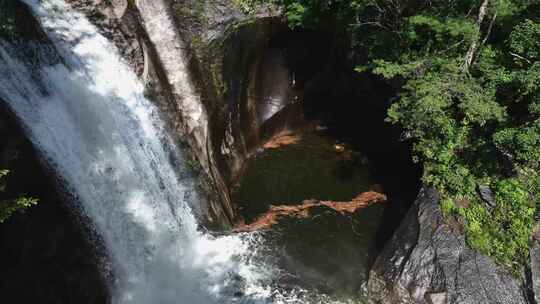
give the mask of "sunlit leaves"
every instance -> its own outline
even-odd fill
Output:
[[[37,199],[23,196],[12,199],[4,200],[0,201],[0,224],[4,222],[8,219],[14,214],[18,212],[21,212],[30,207],[36,205],[38,201]],[[10,172],[7,170],[0,170],[0,192],[4,192],[6,189],[6,184],[5,179]]]
[[[527,19],[517,25],[512,32],[509,38],[509,42],[511,51],[518,55],[515,60],[521,63],[529,63],[540,60],[540,23]]]

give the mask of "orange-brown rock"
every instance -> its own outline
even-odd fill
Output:
[[[287,217],[306,218],[310,215],[310,210],[316,207],[324,206],[334,210],[344,215],[353,213],[359,209],[364,208],[372,204],[379,203],[387,203],[387,198],[385,194],[373,191],[368,191],[360,194],[348,202],[323,201],[313,200],[306,200],[300,205],[287,205],[271,206],[269,210],[251,223],[247,224],[242,221],[238,223],[235,228],[235,231],[252,231],[271,228],[270,227],[278,223],[279,220]]]
[[[295,144],[299,142],[302,138],[302,134],[294,134],[290,132],[284,132],[273,137],[266,142],[264,143],[263,148],[266,149],[274,149],[279,148],[283,146]]]

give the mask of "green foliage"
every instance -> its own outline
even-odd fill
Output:
[[[529,61],[536,60],[540,60],[540,23],[535,22],[528,19],[516,25],[509,38],[510,45],[510,49],[514,52],[522,56]]]
[[[23,196],[14,199],[4,200],[0,201],[0,224],[4,222],[14,214],[18,212],[22,212],[26,209],[32,206],[37,204],[38,200],[37,199]],[[5,177],[8,175],[9,171],[5,170],[0,170],[0,192],[4,192],[6,189]]]
[[[464,218],[467,241],[473,247],[495,258],[501,263],[515,269],[526,260],[538,197],[538,188],[527,188],[520,176],[522,171],[537,172],[540,155],[540,128],[538,116],[538,93],[540,69],[536,68],[538,35],[536,24],[529,20],[516,24],[505,38],[505,24],[495,24],[492,29],[496,33],[488,33],[499,39],[476,41],[476,44],[487,43],[477,54],[475,64],[467,70],[463,68],[466,53],[477,37],[473,22],[454,17],[415,15],[403,21],[406,31],[404,43],[406,51],[391,60],[373,62],[373,72],[387,79],[401,80],[400,99],[389,108],[388,120],[403,127],[412,140],[415,158],[424,164],[424,180],[437,188],[447,196],[471,201],[468,207],[459,209],[454,213]],[[496,194],[497,206],[492,210],[486,209],[475,193],[476,184],[490,181]],[[447,202],[442,202],[442,208],[447,213],[452,210]],[[514,173],[510,173],[505,161],[511,163]],[[538,179],[537,173],[532,173],[530,179]]]
[[[440,203],[441,209],[443,213],[445,216],[449,216],[457,212],[456,210],[457,210],[455,206],[453,201],[447,197],[443,197],[445,198],[442,198]]]
[[[538,119],[530,124],[528,123],[516,128],[506,128],[494,134],[493,137],[495,143],[499,150],[504,151],[517,163],[524,167],[539,169],[540,151],[539,147],[540,145],[540,120]]]
[[[530,201],[528,193],[519,180],[515,179],[506,179],[498,182],[494,186],[497,206],[490,212],[477,202],[472,204],[470,207],[461,211],[462,214],[467,221],[466,229],[469,243],[472,247],[480,250],[485,253],[494,257],[500,262],[518,271],[520,266],[527,261],[528,251],[529,237],[534,225],[534,218],[535,208],[534,204]]]
[[[10,10],[9,9],[8,5],[10,5],[9,0],[0,0],[0,37],[8,37],[14,35],[15,31],[15,16],[12,15]]]
[[[136,0],[127,0],[128,8],[133,9],[137,7]]]
[[[492,210],[487,209],[478,198],[472,197],[467,207],[457,207],[451,198],[446,196],[441,199],[441,209],[446,216],[457,216],[463,218],[466,223],[465,227],[468,245],[495,258],[502,264],[518,273],[522,265],[528,261],[528,248],[531,232],[534,227],[534,215],[536,207],[529,194],[531,190],[525,184],[533,182],[538,191],[539,179],[531,180],[525,183],[517,178],[509,178],[498,181],[493,185],[496,205]]]
[[[274,0],[274,2],[282,7],[290,27],[324,28],[325,30],[350,32],[355,26],[355,20],[357,20],[358,14],[368,1],[358,0],[347,1],[331,0]]]
[[[252,14],[256,12],[264,2],[263,0],[233,0],[233,3],[238,7],[245,13],[248,14]]]
[[[299,3],[291,3],[286,6],[286,16],[290,26],[294,28],[295,27],[301,26],[305,21],[306,15],[306,7]]]
[[[405,27],[404,34],[413,49],[426,53],[443,50],[454,44],[458,44],[463,49],[467,44],[463,42],[471,42],[477,34],[477,30],[472,20],[461,17],[453,17],[441,18],[437,16],[421,15],[415,15],[405,19]]]
[[[526,259],[528,244],[540,195],[540,72],[540,0],[488,0],[485,15],[480,14],[480,8],[484,1],[444,1],[320,0],[280,0],[290,25],[324,29],[332,28],[332,32],[350,41],[351,48],[363,59],[356,68],[358,72],[375,74],[388,81],[396,90],[398,99],[392,103],[388,111],[387,121],[402,127],[404,136],[413,144],[413,158],[424,166],[424,182],[437,188],[443,195],[441,206],[445,214],[452,214],[464,219],[467,241],[473,247],[495,258],[501,263],[515,269]],[[476,189],[479,184],[490,186],[496,195],[496,207],[492,209],[486,207],[479,198]],[[455,207],[451,199],[468,200],[468,207]]]

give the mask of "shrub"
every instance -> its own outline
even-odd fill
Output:
[[[32,206],[37,204],[38,200],[37,199],[24,196],[19,197],[0,201],[0,224],[4,222],[8,219],[14,214],[18,212],[22,212],[26,209]],[[6,186],[5,177],[8,175],[9,171],[5,170],[0,170],[0,192],[4,192],[6,190]]]

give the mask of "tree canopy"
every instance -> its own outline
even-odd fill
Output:
[[[278,0],[291,27],[317,28],[331,31],[350,42],[350,47],[362,60],[355,69],[360,73],[372,73],[385,79],[395,87],[397,97],[388,110],[387,120],[403,128],[404,137],[412,143],[414,160],[424,165],[424,183],[437,188],[443,196],[442,205],[447,214],[455,216],[464,223],[469,245],[495,258],[501,263],[516,269],[526,260],[540,193],[539,161],[540,157],[540,0],[477,0],[473,1],[411,0],[406,1],[384,0]],[[495,204],[490,207],[479,195],[479,187],[489,187],[493,193]]]

